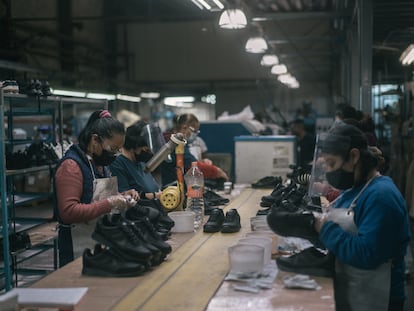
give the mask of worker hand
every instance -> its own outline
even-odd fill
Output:
[[[138,191],[135,190],[135,189],[131,189],[121,193],[122,195],[126,196],[130,196],[133,200],[138,201],[140,199],[140,195],[139,195]]]
[[[202,160],[205,164],[212,165],[213,165],[213,161],[207,158],[205,158]]]
[[[121,212],[126,209],[130,207],[135,206],[137,202],[130,196],[125,196],[121,194],[117,194],[119,195],[114,195],[107,198],[107,199],[111,206],[113,210]]]
[[[313,212],[313,214],[315,218],[314,226],[315,230],[319,233],[321,230],[323,226],[327,221],[327,218],[328,214],[327,213],[323,213]]]
[[[229,177],[228,176],[221,168],[217,167],[217,178],[222,178],[226,180],[227,181],[229,181]]]

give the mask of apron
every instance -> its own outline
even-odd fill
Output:
[[[73,224],[71,229],[73,245],[74,259],[82,255],[85,248],[89,248],[93,249],[94,241],[90,238],[94,230],[96,225],[97,219],[86,222]],[[96,178],[93,169],[91,165],[91,169],[93,177],[93,193],[92,202],[93,202],[105,199],[112,195],[118,194],[118,185],[116,176],[104,178]]]
[[[335,266],[334,289],[336,311],[387,311],[389,299],[391,280],[391,261],[382,264],[376,268],[369,270],[356,268],[350,265],[342,263],[336,260]],[[377,175],[369,180],[353,200],[348,208],[329,208],[327,219],[336,223],[345,231],[357,234],[358,230],[354,221],[354,209],[357,200],[370,183]]]

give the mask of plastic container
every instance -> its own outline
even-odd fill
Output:
[[[187,189],[187,193],[186,210],[194,212],[195,216],[194,223],[194,229],[198,229],[202,226],[204,215],[204,175],[198,167],[196,162],[192,162],[192,167],[185,173],[184,177]]]
[[[272,254],[272,240],[271,238],[262,236],[263,237],[247,237],[239,240],[238,243],[239,244],[258,245],[263,247],[264,249],[264,266],[266,266],[270,263]]]
[[[194,232],[194,220],[195,216],[193,212],[189,211],[176,211],[168,213],[168,216],[173,220],[175,224],[173,228],[172,227],[171,232],[180,233]]]
[[[243,276],[254,276],[262,273],[264,266],[264,253],[265,251],[263,246],[247,244],[238,244],[228,248],[228,252],[230,269],[230,273]]]

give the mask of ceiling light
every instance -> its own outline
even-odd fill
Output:
[[[112,94],[98,93],[87,93],[86,96],[86,98],[95,99],[100,99],[113,100],[117,97],[116,96]]]
[[[116,100],[117,99],[125,101],[136,102],[140,102],[141,100],[141,98],[136,96],[132,96],[120,94],[117,94],[116,96]]]
[[[230,29],[240,29],[245,28],[247,24],[247,20],[245,15],[243,11],[239,9],[228,9],[223,11],[220,17],[219,21],[219,25],[221,28]]]
[[[286,84],[290,84],[294,82],[295,81],[297,80],[290,74],[282,74],[280,75],[279,75],[277,79],[282,83]]]
[[[264,38],[260,37],[250,37],[246,43],[245,48],[247,52],[254,53],[261,53],[265,52],[268,48],[268,46]]]
[[[151,99],[155,99],[160,97],[160,93],[156,92],[144,92],[140,93],[140,95],[141,98]]]
[[[213,0],[213,1],[216,5],[218,8],[223,9],[224,7],[224,5],[218,0]]]
[[[402,54],[400,58],[400,62],[404,65],[410,65],[414,60],[414,44],[410,44]]]
[[[280,75],[278,74],[283,74],[287,73],[287,69],[286,65],[282,64],[277,64],[279,65],[274,65],[271,69],[271,73],[273,74]]]
[[[263,66],[273,66],[278,64],[279,62],[279,60],[277,56],[273,54],[265,54],[264,56],[263,54],[260,64]]]
[[[196,0],[196,2],[197,2],[202,5],[202,6],[208,10],[212,9],[211,8],[211,6],[204,0]]]
[[[52,94],[59,96],[63,96],[80,97],[85,97],[86,95],[86,93],[85,92],[73,91],[67,90],[51,89]]]
[[[195,98],[192,96],[177,96],[175,97],[165,97],[164,100],[164,104],[169,106],[184,107],[193,107],[192,102],[194,102]]]

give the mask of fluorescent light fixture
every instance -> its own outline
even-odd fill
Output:
[[[176,97],[165,97],[164,100],[164,104],[169,106],[184,107],[193,107],[192,102],[194,102],[195,98],[192,96],[178,96]]]
[[[224,9],[224,5],[218,0],[213,0],[213,1],[219,9]]]
[[[205,8],[208,10],[212,9],[211,8],[211,6],[204,0],[195,0]]]
[[[117,99],[125,101],[136,102],[140,102],[141,100],[141,98],[136,96],[132,96],[120,94],[117,94],[116,96],[116,100]]]
[[[204,9],[202,5],[197,1],[195,0],[191,0],[191,2],[195,4],[200,10],[203,10]]]
[[[239,9],[227,9],[222,12],[219,21],[219,25],[221,28],[230,29],[240,29],[245,28],[247,24],[247,20],[245,15],[243,11]]]
[[[86,96],[86,92],[73,91],[67,90],[51,89],[51,91],[54,95],[61,96],[81,97],[85,97]]]
[[[247,52],[252,53],[261,53],[265,52],[268,48],[268,46],[264,38],[260,37],[250,37],[246,43],[245,48]]]
[[[283,74],[287,73],[287,69],[286,65],[282,64],[277,64],[279,65],[274,65],[271,69],[271,73],[276,75]]]
[[[300,87],[300,85],[298,81],[294,81],[293,83],[289,84],[288,83],[288,87],[296,89]]]
[[[265,54],[264,56],[263,54],[260,64],[263,66],[273,66],[278,64],[279,62],[279,60],[277,56],[273,54]]]
[[[287,74],[283,74],[279,75],[277,79],[282,83],[287,84],[289,84],[297,80],[290,74],[288,72]]]
[[[113,100],[117,97],[116,96],[112,94],[98,93],[87,93],[86,96],[86,98],[95,99],[100,99]]]
[[[400,57],[400,62],[404,65],[410,65],[414,60],[414,44],[410,44],[405,50]]]
[[[151,99],[155,99],[160,97],[160,93],[156,92],[144,92],[140,93],[140,95],[141,98]]]

